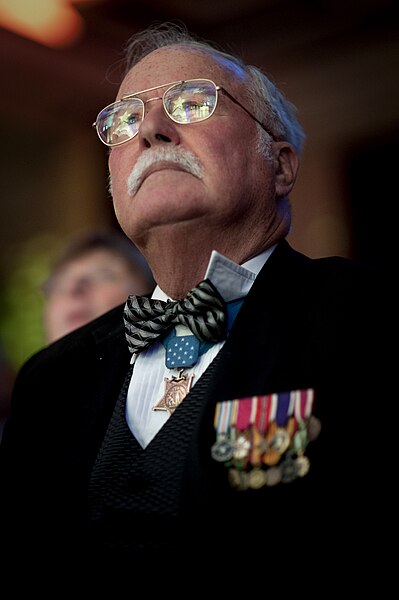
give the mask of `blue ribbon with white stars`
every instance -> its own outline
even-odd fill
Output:
[[[170,335],[164,340],[165,350],[166,350],[165,361],[166,367],[171,369],[178,368],[187,368],[193,366],[197,361],[200,354],[200,340],[193,335],[176,336],[175,331],[172,331]]]
[[[196,364],[199,356],[206,352],[214,344],[207,342],[202,342],[193,335],[189,335],[177,336],[174,328],[162,342],[165,347],[166,352],[165,357],[165,361],[166,367],[170,369],[181,368],[189,368]],[[230,329],[239,310],[242,304],[243,300],[238,300],[227,303],[228,331]]]

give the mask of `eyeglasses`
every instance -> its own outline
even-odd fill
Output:
[[[190,124],[203,121],[211,117],[216,109],[220,91],[246,112],[252,118],[275,140],[275,136],[244,106],[222,87],[207,79],[193,79],[174,82],[151,88],[132,94],[124,95],[122,99],[106,106],[98,115],[93,124],[101,141],[107,146],[112,147],[122,144],[134,138],[138,133],[145,114],[145,105],[150,102],[162,99],[164,109],[168,117],[177,124]],[[137,96],[162,88],[167,88],[161,96],[154,97],[144,101]]]

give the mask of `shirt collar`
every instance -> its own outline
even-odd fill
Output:
[[[228,302],[245,297],[251,288],[259,272],[277,245],[273,245],[261,253],[240,265],[231,260],[214,250],[212,252],[205,276],[217,289],[225,301]],[[152,298],[163,300],[167,300],[168,296],[157,285],[152,294]]]

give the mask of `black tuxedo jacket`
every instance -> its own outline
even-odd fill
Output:
[[[367,564],[381,561],[383,532],[390,517],[391,490],[392,396],[386,337],[393,325],[388,305],[389,297],[381,274],[338,257],[313,260],[295,251],[284,241],[279,244],[258,276],[239,313],[221,353],[187,451],[181,496],[183,530],[188,534],[184,544],[205,548],[205,555],[239,562],[259,555],[259,544],[266,561],[325,561],[325,555],[339,545],[334,568],[354,573],[353,555],[367,557]],[[85,525],[88,478],[131,360],[123,330],[122,305],[32,356],[22,368],[17,378],[12,403],[12,413],[4,432],[1,449],[3,516],[7,524],[6,548],[13,546],[18,556],[38,554],[37,542],[42,539],[46,553],[53,557],[72,545],[72,556],[81,548],[81,535]],[[226,400],[306,388],[315,389],[314,413],[322,424],[320,436],[309,445],[310,473],[287,484],[240,491],[230,487],[226,466],[211,459],[210,448],[215,439],[213,420],[216,403]]]

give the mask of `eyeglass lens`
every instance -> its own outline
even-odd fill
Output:
[[[176,84],[166,90],[162,98],[165,111],[172,120],[180,124],[187,124],[204,120],[210,117],[215,110],[217,99],[217,90],[213,82],[204,80],[194,80]],[[110,145],[117,145],[132,138],[137,134],[144,115],[144,107],[147,101],[159,98],[152,98],[145,102],[138,98],[126,98],[108,106],[99,113],[96,123],[98,133],[103,142]]]

